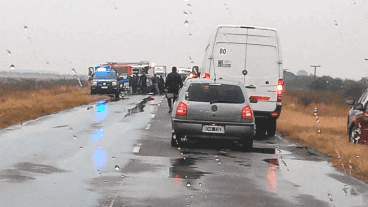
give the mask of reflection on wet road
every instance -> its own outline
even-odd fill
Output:
[[[93,105],[76,108],[72,110],[44,118],[24,126],[13,127],[13,130],[1,130],[0,151],[5,152],[0,162],[0,201],[6,206],[47,206],[186,206],[298,206],[367,206],[368,185],[347,175],[336,172],[327,159],[311,149],[290,143],[276,136],[255,141],[252,152],[243,152],[239,144],[228,141],[188,141],[178,148],[170,147],[171,131],[170,117],[166,101],[163,96],[154,97],[152,101],[149,96],[130,96],[129,98],[113,102],[99,102]]]

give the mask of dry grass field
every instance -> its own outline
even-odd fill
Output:
[[[286,139],[291,140],[306,146],[315,148],[320,152],[331,157],[333,165],[341,172],[350,174],[368,183],[368,153],[368,145],[356,145],[348,142],[347,125],[347,117],[350,106],[345,103],[345,98],[341,95],[331,94],[324,92],[316,92],[287,89],[284,96],[282,112],[278,122],[277,130],[279,134],[282,134]],[[316,101],[307,104],[303,104],[302,98]],[[314,113],[317,107],[317,117]]]
[[[99,100],[108,98],[108,96],[98,95],[90,96],[86,81],[83,85],[86,87],[81,87],[72,80],[50,80],[46,81],[32,80],[0,79],[0,129],[16,124],[18,124],[46,115],[62,111],[66,109],[82,105]]]

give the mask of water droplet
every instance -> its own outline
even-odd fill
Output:
[[[186,160],[186,157],[182,158],[185,160]]]
[[[188,14],[188,13],[184,11],[184,15],[187,16]]]
[[[191,4],[188,4],[188,7],[191,8]]]
[[[199,182],[199,186],[202,186],[201,182],[200,184]]]
[[[204,189],[202,192],[203,193],[205,193]]]
[[[178,151],[179,150],[182,148],[178,147]]]
[[[222,170],[222,172],[225,172],[225,170]]]
[[[187,20],[186,19],[184,23],[186,27],[188,24],[189,26],[189,21]]]
[[[8,50],[7,49],[8,55],[11,55],[11,52]]]
[[[191,183],[189,182],[185,185],[188,187],[192,186],[191,185]]]
[[[117,165],[115,165],[115,169],[118,170],[121,168]]]
[[[121,174],[121,178],[124,178],[126,176],[122,175]]]
[[[321,133],[321,130],[319,129],[316,131],[319,133]]]
[[[69,128],[71,132],[73,129],[72,127]]]
[[[83,149],[81,145],[80,149]]]
[[[187,178],[187,176],[184,177]]]
[[[106,179],[105,181],[104,179],[104,183],[107,183]]]
[[[188,204],[187,204],[187,207],[191,206]]]
[[[24,26],[24,30],[27,31],[28,29],[28,27],[26,26]]]
[[[316,116],[316,119],[318,119],[318,116]]]
[[[75,138],[73,139],[77,139],[76,135],[72,136]]]
[[[190,195],[191,198],[195,197],[193,196],[195,195]]]
[[[221,162],[218,162],[219,165],[221,165]]]
[[[13,66],[12,64],[10,67],[11,70],[14,70],[15,68],[14,64]]]
[[[358,158],[359,158],[359,156],[355,156]]]
[[[182,152],[181,155],[184,155]]]
[[[216,157],[216,161],[219,161],[218,157],[217,159]]]
[[[112,157],[112,159],[115,159],[115,157]]]

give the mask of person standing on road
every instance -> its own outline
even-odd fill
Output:
[[[137,76],[134,74],[129,80],[129,84],[132,88],[132,94],[135,94],[137,90],[137,82],[138,84]]]
[[[152,80],[153,83],[155,88],[154,92],[155,90],[154,94],[157,95],[159,94],[159,90],[158,83],[159,85],[159,80],[156,74],[154,74],[154,78],[153,76]]]
[[[169,109],[169,113],[171,113],[172,109],[172,104],[171,100],[173,99],[173,103],[175,103],[178,93],[179,89],[183,86],[183,83],[180,75],[176,72],[177,70],[176,66],[172,67],[172,72],[167,75],[166,79],[165,88],[169,89],[168,90],[168,94],[167,97]],[[170,94],[172,94],[174,95],[171,99]]]
[[[147,76],[143,73],[140,78],[140,85],[142,92],[142,94],[146,94],[147,90],[146,92],[147,88]]]
[[[160,94],[161,96],[164,92],[165,85],[164,80],[162,76],[161,74],[158,80],[158,85]]]

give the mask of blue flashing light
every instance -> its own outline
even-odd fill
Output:
[[[107,156],[107,155],[104,149],[100,148],[99,148],[95,150],[93,156],[93,162],[94,170],[97,172],[101,172],[104,167],[106,166]]]

